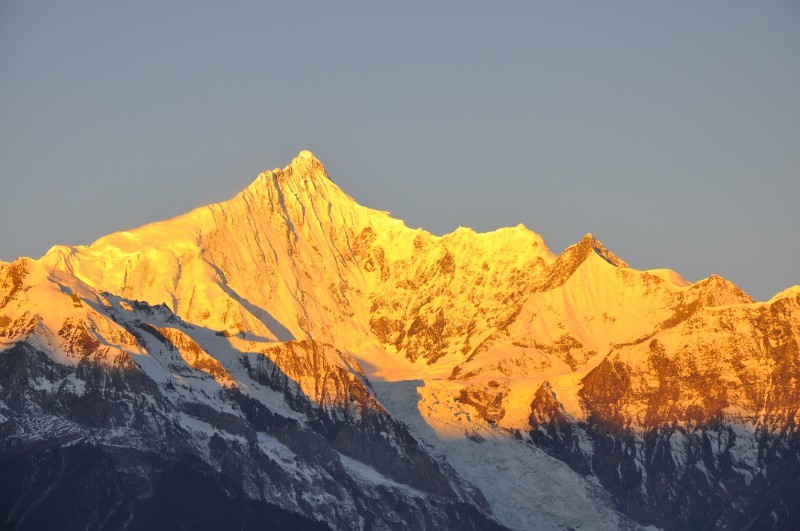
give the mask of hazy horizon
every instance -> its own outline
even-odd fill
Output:
[[[672,268],[692,282],[716,272],[739,285],[759,301],[799,282],[800,164],[800,6],[793,3],[681,2],[662,5],[627,2],[507,4],[502,7],[467,4],[357,6],[305,3],[282,7],[242,4],[222,7],[204,2],[182,5],[6,2],[0,6],[0,259],[8,261],[24,254],[38,259],[52,244],[85,245],[106,234],[177,216],[201,205],[226,200],[250,183],[260,171],[286,165],[302,148],[314,151],[338,186],[364,206],[389,211],[408,224],[440,235],[466,225],[480,232],[521,223],[541,235],[556,253],[590,232],[635,269]]]

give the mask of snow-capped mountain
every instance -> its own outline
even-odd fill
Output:
[[[556,257],[540,236],[522,226],[482,234],[463,228],[441,238],[358,204],[331,181],[320,162],[305,150],[288,166],[263,173],[235,198],[165,221],[107,236],[88,246],[54,246],[43,258],[0,263],[0,517],[8,528],[70,527],[113,528],[264,526],[295,528],[433,529],[688,528],[796,528],[800,523],[800,435],[800,286],[793,287],[760,304],[717,275],[690,285],[672,270],[635,271],[590,234]]]

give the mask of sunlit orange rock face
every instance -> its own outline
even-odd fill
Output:
[[[64,366],[76,366],[84,361],[132,365],[159,383],[179,390],[185,402],[220,392],[249,394],[261,384],[290,402],[309,400],[343,422],[397,416],[411,424],[406,410],[386,406],[406,382],[413,382],[414,413],[444,442],[462,439],[534,443],[581,473],[596,478],[623,512],[641,523],[677,528],[689,525],[734,526],[750,520],[766,525],[800,518],[797,508],[780,499],[771,504],[744,497],[738,505],[730,501],[766,478],[774,464],[800,471],[797,424],[800,405],[800,287],[792,287],[766,302],[755,302],[737,286],[715,275],[692,284],[670,270],[635,271],[590,234],[556,257],[539,236],[521,225],[481,234],[462,228],[441,238],[358,204],[331,181],[321,163],[310,152],[302,152],[288,167],[265,172],[234,198],[161,222],[107,236],[86,247],[55,246],[40,260],[22,259],[0,266],[0,338],[5,348],[26,341]],[[501,520],[511,509],[503,504],[503,491],[484,493]],[[686,497],[679,492],[688,487],[704,494]],[[163,346],[163,354],[153,354],[153,340]],[[508,519],[523,527],[536,520]]]

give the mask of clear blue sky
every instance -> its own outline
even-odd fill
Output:
[[[287,164],[300,149],[309,148],[324,162],[334,180],[358,201],[441,235],[463,224],[482,231],[522,223],[542,235],[556,253],[590,231],[636,268],[672,267],[692,281],[718,272],[762,300],[800,279],[800,2],[735,1],[515,2],[292,2],[282,6],[272,2],[67,2],[3,0],[0,11],[0,259],[41,255],[55,243],[84,244],[110,232],[177,215],[197,206],[230,198],[263,170]]]

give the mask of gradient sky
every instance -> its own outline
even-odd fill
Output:
[[[800,280],[800,3],[796,2],[442,2],[292,2],[282,7],[269,2],[63,2],[2,0],[0,14],[0,259],[8,261],[19,255],[40,256],[54,243],[86,244],[107,233],[166,218],[232,196],[265,169],[286,165],[304,147],[320,157],[334,181],[363,205],[390,211],[409,225],[444,234],[463,224],[481,231],[522,223],[542,235],[555,253],[591,232],[637,269],[670,267],[693,281],[718,272],[762,300]]]

